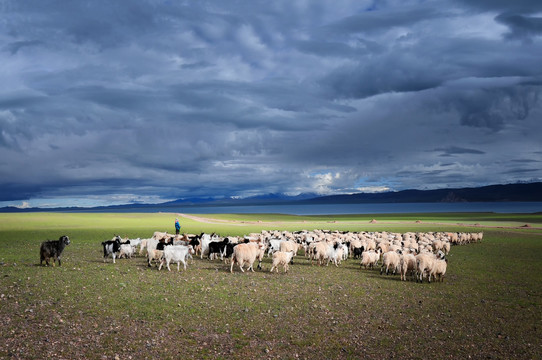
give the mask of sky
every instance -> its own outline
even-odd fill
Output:
[[[542,180],[542,0],[367,1],[363,0],[310,1],[306,0],[243,1],[111,0],[76,1],[50,0],[0,0],[0,206],[89,206],[132,203],[153,203],[193,197],[244,197],[271,193],[298,194],[302,193],[333,194],[481,186]]]

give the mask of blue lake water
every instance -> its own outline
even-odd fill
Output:
[[[144,209],[140,208],[116,210],[107,209],[103,212],[160,212],[201,214],[224,213],[273,213],[297,215],[327,215],[350,214],[374,214],[397,213],[431,213],[454,212],[483,212],[506,213],[531,213],[542,212],[542,202],[459,202],[457,203],[390,203],[368,204],[334,204],[312,205],[261,205],[239,206],[174,206],[162,207],[158,206]]]

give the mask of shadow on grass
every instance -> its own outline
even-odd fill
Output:
[[[387,281],[399,282],[412,283],[416,283],[421,285],[423,283],[415,282],[417,281],[409,276],[408,275],[406,281],[401,280],[401,278],[399,274],[395,275],[386,275],[384,274],[380,275],[380,273],[374,272],[376,273],[368,274],[367,276],[372,279],[377,279]],[[425,278],[423,284],[427,284],[438,283],[438,281],[434,281],[430,283],[427,282],[427,278],[426,280]]]
[[[400,276],[399,274],[395,275],[385,275],[385,273],[381,275],[380,276],[380,271],[372,273],[371,273],[367,275],[368,278],[375,279],[383,280],[388,281],[394,281],[401,282]]]

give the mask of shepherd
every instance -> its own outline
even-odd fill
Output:
[[[179,235],[181,227],[179,221],[177,217],[175,220],[175,227],[176,235]]]

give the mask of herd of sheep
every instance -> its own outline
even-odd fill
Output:
[[[380,274],[399,274],[401,280],[414,279],[421,282],[425,279],[442,281],[446,273],[448,254],[452,245],[460,245],[481,241],[484,233],[446,232],[410,232],[406,233],[333,231],[323,230],[289,232],[289,231],[268,231],[264,230],[259,233],[254,233],[241,237],[222,237],[214,233],[195,235],[190,234],[174,235],[163,232],[155,232],[150,239],[123,239],[117,235],[111,240],[103,242],[104,258],[112,257],[114,263],[116,258],[133,256],[139,247],[139,255],[146,254],[149,268],[155,263],[159,270],[165,265],[170,271],[170,262],[176,263],[179,271],[181,262],[186,271],[187,260],[195,256],[212,260],[219,258],[229,264],[229,268],[232,273],[236,264],[242,271],[249,270],[254,271],[253,267],[256,261],[261,270],[261,262],[266,255],[272,258],[271,272],[282,266],[286,273],[296,256],[302,255],[312,264],[340,266],[341,262],[351,258],[358,260],[361,268],[374,269],[380,265]]]

